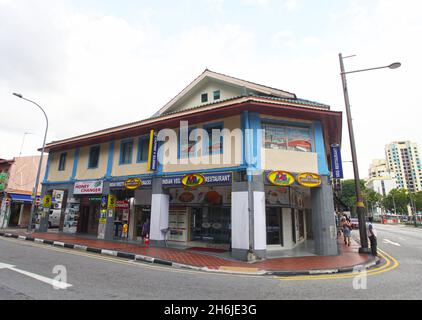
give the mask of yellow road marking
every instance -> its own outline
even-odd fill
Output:
[[[286,277],[276,277],[276,279],[286,281],[301,281],[324,280],[347,279],[353,278],[357,276],[357,272],[350,272],[352,273],[347,273],[327,275],[319,275],[321,276],[315,275],[304,276]],[[378,275],[392,270],[398,267],[399,263],[396,259],[384,251],[378,250],[380,252],[379,255],[387,262],[380,267],[379,267],[365,271],[367,275],[370,276]]]
[[[220,265],[219,270],[228,271],[245,272],[250,272],[250,273],[254,272],[258,272],[259,270],[258,268],[242,267],[237,267],[225,266],[221,266]]]

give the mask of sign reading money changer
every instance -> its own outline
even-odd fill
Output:
[[[306,187],[317,187],[321,185],[322,181],[321,177],[317,174],[313,173],[301,173],[297,175],[296,179],[299,184]]]

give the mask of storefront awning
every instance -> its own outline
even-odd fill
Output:
[[[14,194],[12,193],[8,195],[11,197],[12,201],[26,202],[30,203],[32,202],[31,195],[18,194]]]

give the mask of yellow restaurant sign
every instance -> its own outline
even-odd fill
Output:
[[[305,173],[298,174],[296,178],[298,183],[303,186],[308,187],[316,187],[320,186],[322,182],[321,178],[318,174],[312,173],[307,173],[309,172]]]
[[[183,177],[181,181],[184,186],[189,187],[196,187],[201,185],[205,183],[205,179],[203,175],[195,173],[191,174],[188,174]]]
[[[281,186],[288,186],[292,185],[295,181],[294,177],[291,173],[284,171],[273,171],[269,173],[267,177],[269,182],[274,185]]]
[[[131,178],[127,180],[124,183],[126,189],[130,189],[131,190],[136,189],[142,185],[142,183],[141,179],[137,178]]]

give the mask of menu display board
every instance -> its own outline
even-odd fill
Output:
[[[179,209],[171,209],[169,212],[169,225],[170,231],[168,236],[168,240],[177,241],[187,241],[188,227],[188,219],[187,208],[183,208]]]

